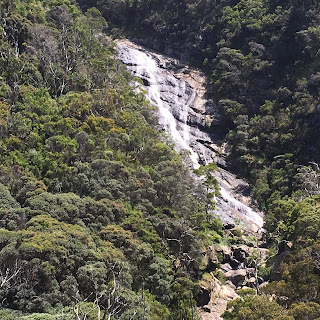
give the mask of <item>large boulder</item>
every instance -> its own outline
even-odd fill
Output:
[[[246,278],[247,274],[247,270],[245,269],[239,269],[237,270],[229,270],[229,271],[225,273],[226,279],[229,280],[237,287],[241,286],[244,282]]]
[[[199,292],[196,297],[197,307],[202,307],[206,305],[210,302],[211,296],[211,288],[201,287]]]
[[[244,282],[244,286],[251,288],[256,288],[256,279],[255,277],[251,277]]]
[[[249,251],[247,247],[245,246],[241,246],[233,248],[233,257],[240,262],[244,262],[245,260],[249,255],[248,251]]]
[[[273,268],[270,275],[270,280],[273,281],[279,281],[281,280],[280,267],[281,263],[290,255],[290,251],[292,247],[292,242],[289,242],[284,240],[280,242],[278,246],[278,251]]]
[[[206,270],[208,272],[213,271],[219,266],[219,262],[215,249],[211,246],[209,246],[206,250],[205,254]]]
[[[227,272],[233,269],[229,263],[223,263],[225,264],[221,264],[220,268],[223,272]]]

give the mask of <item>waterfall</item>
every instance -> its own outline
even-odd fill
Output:
[[[205,91],[203,84],[204,79],[199,72],[181,66],[179,62],[173,59],[154,52],[149,51],[126,40],[118,41],[119,57],[133,74],[141,79],[143,83],[142,87],[146,92],[146,96],[153,105],[157,108],[159,124],[172,138],[178,151],[186,150],[189,155],[189,165],[196,169],[200,164],[214,161],[223,162],[223,157],[219,156],[219,147],[215,143],[215,135],[207,133],[204,129],[209,116],[206,112],[208,103],[203,95]],[[221,168],[216,176],[219,182],[221,197],[216,199],[216,208],[215,213],[221,218],[224,223],[233,222],[238,218],[250,229],[256,232],[263,226],[263,220],[262,213],[250,206],[251,198],[238,191],[248,187],[245,181],[238,179],[231,173]]]

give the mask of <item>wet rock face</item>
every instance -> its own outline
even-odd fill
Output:
[[[141,79],[148,99],[157,109],[158,119],[160,127],[170,135],[178,151],[187,151],[190,159],[186,161],[190,168],[197,168],[201,164],[205,164],[215,161],[223,167],[226,167],[225,157],[226,153],[220,137],[211,129],[217,125],[219,117],[214,102],[206,100],[205,78],[199,71],[191,69],[177,60],[151,51],[138,46],[127,40],[118,41],[119,58],[127,65],[128,70]],[[252,202],[243,190],[242,186],[248,186],[243,180],[238,179],[229,172],[221,169],[215,174],[220,186],[221,197],[217,198],[215,214],[219,216],[224,223],[232,223],[239,218],[252,230],[256,232],[263,224],[262,214],[249,206]]]

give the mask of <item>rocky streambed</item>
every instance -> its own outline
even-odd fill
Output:
[[[253,246],[253,242],[247,242],[247,244],[242,243],[229,246],[223,245],[215,245],[208,247],[205,253],[205,258],[207,261],[207,273],[201,282],[201,289],[197,299],[198,305],[198,309],[202,319],[209,320],[222,320],[221,315],[226,308],[228,302],[238,297],[236,293],[237,289],[245,289],[250,288],[255,290],[265,285],[264,279],[258,276],[257,271],[257,267],[259,263],[266,261],[268,249]],[[232,233],[235,229],[231,229],[228,233]]]

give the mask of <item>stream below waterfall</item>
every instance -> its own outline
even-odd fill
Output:
[[[178,151],[186,150],[189,155],[188,165],[192,168],[197,168],[201,164],[205,164],[214,161],[221,165],[225,165],[224,158],[224,147],[219,144],[219,140],[213,132],[209,134],[206,128],[219,117],[213,103],[205,98],[204,78],[199,71],[191,69],[172,58],[159,54],[135,44],[126,39],[117,41],[119,57],[133,74],[141,79],[143,83],[142,87],[146,91],[146,95],[149,100],[157,109],[160,130],[165,130],[172,138]],[[249,187],[247,183],[221,167],[215,175],[219,182],[221,196],[216,199],[216,207],[215,212],[221,219],[223,223],[233,223],[240,220],[246,225],[249,230],[256,232],[262,228],[263,222],[263,214],[256,209],[250,195],[246,194]]]

